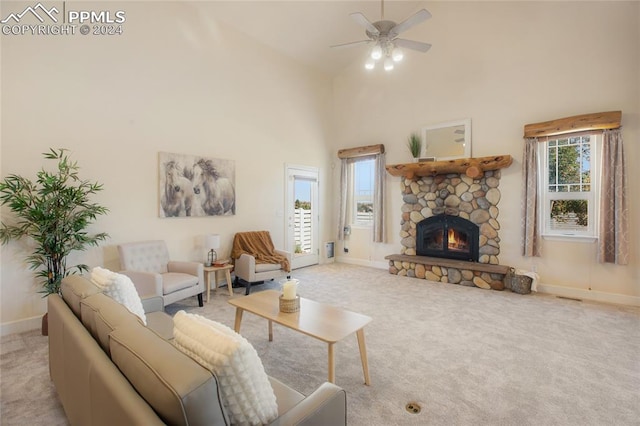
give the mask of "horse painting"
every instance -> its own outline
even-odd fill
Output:
[[[229,215],[235,214],[235,190],[232,182],[229,178],[221,176],[214,166],[212,160],[201,158],[195,161],[191,171],[191,176],[192,186],[194,194],[200,198],[202,209],[206,215]]]
[[[191,216],[194,196],[193,187],[190,180],[182,174],[182,168],[175,160],[171,160],[164,163],[164,185],[161,197],[161,206],[165,216],[166,217]]]

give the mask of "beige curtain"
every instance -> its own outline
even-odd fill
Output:
[[[626,175],[621,128],[603,131],[602,170],[599,235],[599,263],[613,263],[623,265],[628,264],[629,253],[628,248],[628,213],[626,193]]]
[[[385,206],[384,197],[386,185],[385,153],[375,154],[373,209],[373,242],[386,242],[385,211]],[[338,221],[338,240],[344,240],[344,228],[346,225],[348,206],[348,191],[350,178],[349,173],[350,167],[352,163],[359,160],[353,158],[341,159],[340,190],[340,199]]]
[[[348,159],[341,159],[340,189],[339,211],[338,218],[338,240],[344,240],[344,227],[346,226],[347,206],[348,180]]]
[[[386,242],[385,215],[385,204],[384,200],[386,176],[385,161],[385,153],[376,154],[375,165],[373,211],[373,242]]]
[[[521,217],[522,223],[522,252],[523,256],[536,257],[540,256],[539,226],[538,225],[539,218],[538,203],[539,174],[538,163],[538,138],[525,138],[525,142],[522,166],[523,179],[522,194],[522,213]]]

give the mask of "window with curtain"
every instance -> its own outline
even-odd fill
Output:
[[[629,259],[629,243],[626,169],[621,124],[622,111],[610,111],[582,115],[524,125],[524,135],[522,201],[522,255],[527,256],[541,256],[540,234],[597,238],[599,262],[626,265]]]
[[[340,195],[338,217],[338,231],[337,236],[339,240],[345,240],[345,228],[349,225],[362,225],[372,227],[372,242],[386,242],[385,209],[385,204],[384,200],[386,175],[384,145],[380,144],[338,150],[338,156],[341,160],[340,183]]]
[[[601,138],[599,134],[585,134],[560,137],[539,142],[538,146],[541,170],[539,207],[542,217],[540,223],[542,236],[570,238],[598,238],[598,214],[600,202],[600,194],[599,190]]]
[[[351,184],[348,192],[349,202],[349,222],[353,225],[370,227],[373,223],[374,190],[375,186],[374,176],[375,164],[374,158],[364,158],[354,160],[350,167]]]

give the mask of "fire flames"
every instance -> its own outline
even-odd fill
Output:
[[[467,250],[467,244],[466,239],[460,238],[459,234],[455,229],[448,229],[448,234],[447,238],[448,242],[448,248],[451,250]]]

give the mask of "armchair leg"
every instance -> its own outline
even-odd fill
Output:
[[[200,293],[197,295],[199,307],[203,307],[203,293]]]
[[[246,291],[245,290],[245,295],[249,295],[250,293],[251,283],[247,281],[245,285]]]

